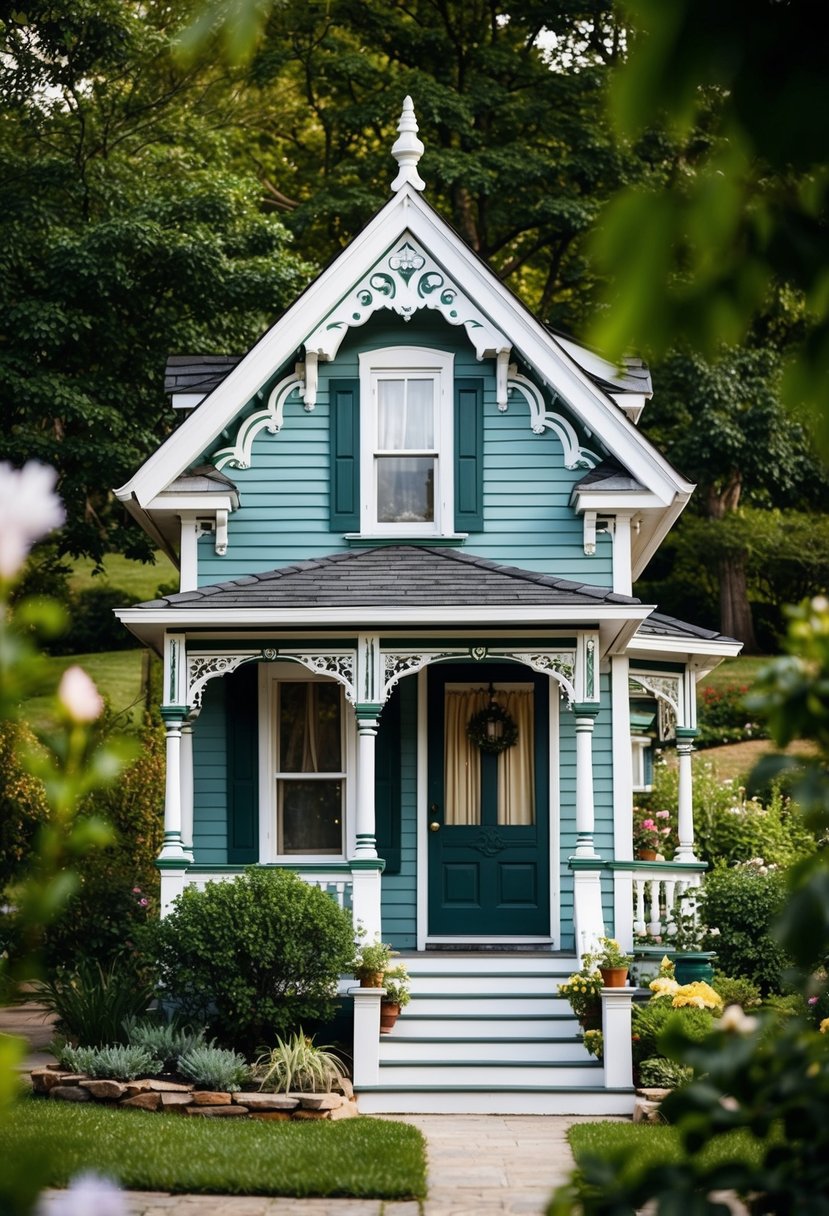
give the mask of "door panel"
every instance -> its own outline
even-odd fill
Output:
[[[429,669],[428,698],[429,744],[429,934],[443,936],[502,936],[545,935],[549,933],[549,681],[517,664],[436,665]],[[464,723],[453,709],[447,731],[447,692],[484,689],[491,683],[532,694],[532,724],[531,775],[513,776],[511,785],[499,766],[505,753],[495,755],[482,752],[465,741]],[[447,764],[447,748],[459,747],[464,762],[459,766],[479,765],[469,779],[465,823],[446,822],[446,774],[458,786],[458,765]],[[529,822],[505,823],[506,807],[512,800],[511,817],[516,818],[516,802],[523,801],[517,816]]]

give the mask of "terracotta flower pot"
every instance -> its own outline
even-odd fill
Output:
[[[361,987],[372,988],[381,988],[383,985],[384,971],[378,971],[376,972],[361,972],[358,978]]]
[[[657,853],[655,849],[641,848],[637,850],[637,859],[645,861],[654,861],[657,857]]]
[[[380,1010],[380,1033],[388,1033],[393,1029],[401,1010],[399,1002],[381,1001]]]
[[[626,986],[628,974],[628,967],[599,967],[604,986],[608,988],[617,988]]]

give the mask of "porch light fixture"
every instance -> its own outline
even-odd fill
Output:
[[[472,716],[467,725],[467,736],[483,753],[497,754],[516,744],[518,737],[518,728],[513,718],[497,701],[494,686],[491,682],[488,689],[489,701],[487,706]]]

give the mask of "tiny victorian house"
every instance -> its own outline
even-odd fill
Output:
[[[184,357],[170,360],[167,385],[186,418],[117,495],[135,518],[180,563],[180,593],[119,612],[122,622],[164,658],[163,714],[168,734],[165,839],[159,862],[164,907],[188,884],[221,879],[252,865],[288,866],[353,909],[354,919],[408,953],[414,1000],[394,1034],[381,1044],[359,998],[356,1073],[364,1109],[629,1110],[629,1075],[588,1060],[555,985],[598,934],[613,932],[626,946],[666,920],[676,893],[700,880],[694,852],[690,781],[696,681],[739,644],[659,614],[632,596],[631,587],[682,510],[693,489],[636,429],[652,389],[646,367],[633,359],[621,370],[538,323],[422,197],[417,126],[407,97],[393,151],[399,167],[389,202],[253,348],[241,358]],[[653,734],[676,737],[680,771],[677,846],[673,863],[635,861],[632,848],[632,791],[646,783],[646,753]]]

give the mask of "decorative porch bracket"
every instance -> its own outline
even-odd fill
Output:
[[[355,676],[356,656],[353,649],[321,650],[317,651],[270,647],[249,651],[229,651],[204,654],[190,652],[187,657],[187,694],[189,704],[197,711],[201,708],[205,685],[213,678],[229,675],[244,664],[251,662],[273,662],[279,660],[296,662],[317,674],[331,677],[344,686],[346,699],[352,704],[356,702]]]

